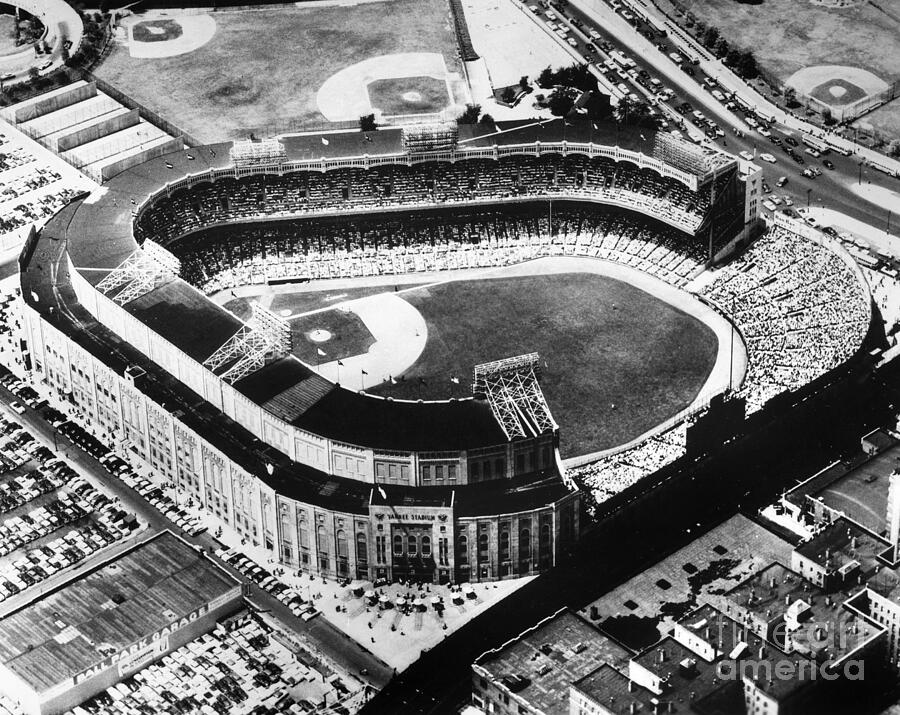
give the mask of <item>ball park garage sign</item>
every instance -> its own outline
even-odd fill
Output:
[[[169,635],[175,633],[198,619],[210,610],[210,603],[203,605],[179,619],[109,656],[74,676],[74,683],[78,684],[99,674],[114,666],[118,666],[120,677],[137,669],[167,650]]]

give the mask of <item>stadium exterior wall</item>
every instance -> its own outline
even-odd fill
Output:
[[[568,493],[548,503],[517,511],[504,511],[500,502],[495,513],[466,514],[459,511],[452,491],[447,491],[442,505],[376,504],[374,487],[368,502],[355,510],[337,509],[321,503],[307,503],[275,490],[261,478],[247,472],[171,412],[142,393],[134,383],[92,355],[27,304],[22,309],[36,382],[44,383],[63,408],[102,440],[113,445],[130,460],[147,466],[253,544],[267,549],[274,559],[288,567],[331,578],[410,578],[448,582],[491,580],[539,573],[555,564],[562,553],[576,542],[581,530],[580,493]],[[411,536],[416,540],[413,554]]]

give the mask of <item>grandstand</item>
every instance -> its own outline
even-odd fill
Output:
[[[869,331],[872,312],[869,292],[858,268],[843,250],[822,238],[815,240],[775,225],[736,260],[704,276],[695,289],[730,317],[748,349],[748,369],[743,385],[735,396],[745,398],[749,414],[762,409],[769,400],[780,394],[801,389],[855,356]],[[685,455],[688,422],[683,422],[624,451],[615,451],[599,460],[570,470],[570,476],[593,496],[593,502],[598,505]]]
[[[725,268],[703,271],[754,233],[758,216],[734,159],[678,147],[668,139],[622,136],[616,145],[590,121],[579,125],[512,126],[498,135],[461,127],[455,148],[405,148],[401,130],[296,137],[258,147],[240,146],[238,167],[227,144],[172,152],[117,175],[95,196],[66,208],[26,249],[21,260],[27,338],[37,379],[71,394],[70,380],[86,383],[76,390],[84,414],[110,415],[103,428],[130,437],[130,456],[163,471],[207,510],[286,565],[333,577],[486,580],[542,571],[579,535],[579,493],[566,490],[573,480],[600,501],[622,492],[683,455],[690,422],[668,425],[638,444],[566,475],[557,455],[559,432],[551,416],[535,408],[543,402],[536,374],[522,394],[506,391],[502,402],[473,398],[436,402],[381,399],[335,386],[269,340],[252,343],[252,328],[202,294],[249,283],[420,272],[463,267],[506,265],[545,255],[577,255],[622,263],[698,294],[735,321],[755,360],[741,393],[752,410],[836,368],[859,350],[871,317],[867,287],[838,247],[781,228]],[[125,299],[104,291],[106,277],[124,271],[142,241],[165,259]],[[438,547],[429,553],[391,553],[387,545],[412,532]],[[230,359],[249,367],[231,384],[222,346]],[[37,263],[55,265],[64,290],[49,282]],[[170,267],[180,265],[183,280],[172,276]],[[141,406],[133,410],[116,409],[123,402]]]

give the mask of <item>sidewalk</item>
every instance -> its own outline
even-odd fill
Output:
[[[215,537],[226,546],[241,552],[268,571],[279,569],[277,578],[317,608],[323,618],[396,671],[404,670],[417,660],[422,652],[429,650],[449,635],[534,578],[528,577],[489,583],[476,583],[462,587],[432,584],[407,584],[395,583],[375,588],[371,581],[352,581],[349,586],[305,573],[288,570],[276,563],[265,549],[242,542],[240,535],[210,515],[201,515],[213,534],[221,527],[221,535]],[[435,607],[438,602],[443,605],[442,615]]]

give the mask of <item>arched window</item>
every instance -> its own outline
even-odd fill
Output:
[[[502,531],[499,536],[499,555],[501,560],[508,560],[510,557],[510,535],[508,531]]]
[[[367,561],[368,555],[366,534],[359,532],[356,537],[356,548],[357,560],[361,562]]]
[[[418,552],[418,544],[417,537],[413,535],[408,535],[407,540],[407,553],[411,556],[415,556]]]
[[[526,559],[530,557],[531,551],[531,539],[530,530],[526,528],[520,529],[519,540],[519,550],[520,558]]]
[[[550,524],[545,524],[541,526],[540,537],[541,547],[549,547],[551,539]]]
[[[343,530],[339,530],[336,535],[337,547],[337,554],[339,558],[347,559],[349,555],[348,549],[348,545],[345,533]]]
[[[393,538],[393,553],[396,557],[402,555],[403,551],[403,539],[400,534],[396,534]]]
[[[423,557],[429,557],[431,554],[431,537],[423,534],[421,548]]]
[[[457,538],[458,559],[461,564],[465,564],[468,563],[468,540],[466,535],[462,535]]]
[[[489,538],[487,532],[482,532],[478,538],[478,548],[480,553],[486,553],[488,550],[489,542]]]
[[[319,551],[324,552],[328,551],[327,537],[325,528],[321,524],[317,528],[317,546]]]

